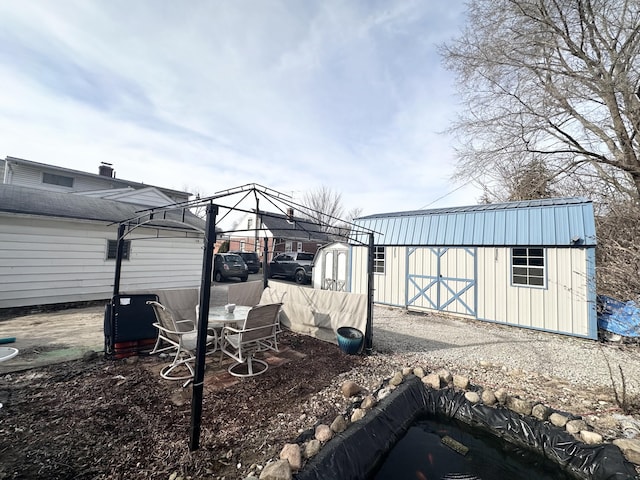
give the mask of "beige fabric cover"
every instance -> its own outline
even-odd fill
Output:
[[[260,301],[263,290],[263,281],[253,281],[251,282],[247,282],[235,284],[230,284],[228,287],[228,303],[246,306],[256,306]]]
[[[336,332],[339,327],[348,326],[356,328],[364,334],[366,330],[367,304],[367,296],[362,294],[313,289],[279,282],[269,282],[269,286],[262,294],[259,304],[278,303],[283,303],[280,313],[280,321],[282,325],[294,331],[312,336],[319,339],[337,344]]]

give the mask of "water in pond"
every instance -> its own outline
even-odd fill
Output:
[[[572,478],[559,470],[558,466],[536,454],[519,448],[502,441],[486,432],[471,429],[465,425],[449,419],[426,418],[418,420],[396,444],[372,479],[377,480],[401,480],[405,479],[420,480],[474,479],[491,480],[516,479],[545,480],[568,480]]]

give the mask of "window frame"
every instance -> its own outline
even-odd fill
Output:
[[[374,246],[373,257],[373,274],[385,274],[386,268],[386,250],[384,246]]]
[[[42,172],[42,183],[44,184],[68,188],[73,188],[75,179],[72,177],[67,176],[49,172]]]
[[[512,247],[510,254],[510,282],[512,287],[520,287],[542,289],[547,289],[547,258],[546,249],[542,247],[532,247]]]
[[[116,260],[117,254],[117,240],[107,239],[107,248],[105,258],[108,261],[112,260]],[[130,261],[131,245],[131,240],[124,240],[123,251],[123,255],[122,260]]]

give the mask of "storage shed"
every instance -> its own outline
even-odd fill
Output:
[[[374,231],[374,299],[376,303],[422,311],[437,311],[482,320],[593,339],[597,338],[595,271],[595,226],[592,202],[581,198],[556,198],[483,205],[379,214],[359,218],[354,221],[357,226]],[[367,243],[367,238],[355,228],[349,253],[347,291],[362,293],[366,291],[367,248],[359,246]]]

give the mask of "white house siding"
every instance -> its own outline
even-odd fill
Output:
[[[10,164],[10,182],[11,184],[62,192],[98,190],[112,188],[120,188],[126,186],[109,177],[86,177],[61,170],[45,168],[47,166],[34,166],[22,164]],[[43,172],[45,172],[74,178],[74,183],[72,188],[43,183]]]
[[[112,295],[115,267],[115,260],[106,260],[107,239],[116,240],[118,226],[99,223],[7,215],[0,215],[0,308],[106,299]],[[184,233],[174,238],[155,238],[155,231],[138,229],[131,236],[131,259],[122,263],[121,292],[146,289],[186,287],[197,287],[200,282],[202,263],[202,240],[198,238],[186,238]]]
[[[587,250],[580,248],[546,248],[545,253],[547,284],[545,288],[535,288],[524,286],[512,286],[510,278],[510,248],[478,248],[478,311],[477,318],[506,324],[580,336],[592,336],[589,326],[590,310],[595,307],[589,302],[587,275],[585,268],[587,264]]]

